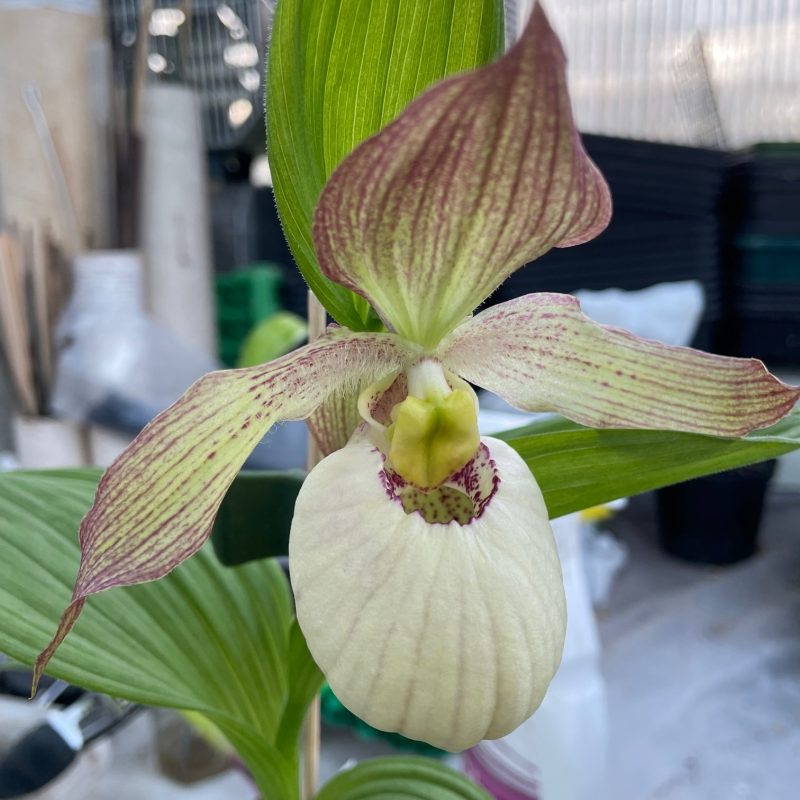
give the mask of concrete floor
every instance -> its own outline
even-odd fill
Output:
[[[711,568],[678,562],[662,554],[656,543],[652,498],[639,498],[610,525],[630,549],[630,563],[619,577],[600,627],[604,650],[603,665],[608,684],[610,735],[610,799],[615,800],[793,800],[800,795],[800,526],[800,494],[780,492],[770,496],[762,526],[760,552],[747,562],[728,568]]]

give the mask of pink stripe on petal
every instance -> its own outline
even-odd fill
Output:
[[[494,64],[441,82],[409,105],[394,122],[358,147],[333,173],[321,195],[314,217],[314,238],[318,258],[326,276],[367,297],[391,328],[410,340],[432,348],[519,266],[542,255],[552,247],[577,244],[594,237],[607,225],[611,208],[607,185],[584,151],[574,124],[566,85],[564,53],[538,4],[520,41]]]
[[[530,411],[555,411],[579,423],[595,427],[661,429],[733,437],[770,425],[785,416],[800,398],[800,387],[789,387],[770,374],[759,360],[724,357],[642,339],[627,332],[593,322],[581,312],[578,300],[572,296],[546,293],[528,295],[487,310],[461,326],[441,347],[441,361],[463,378],[496,393],[516,407]]]
[[[361,387],[357,387],[353,390],[332,393],[307,419],[306,423],[322,455],[327,455],[345,446],[362,420],[358,412],[357,402]]]
[[[275,421],[306,418],[333,392],[373,380],[398,369],[413,358],[393,334],[355,333],[333,328],[312,343],[268,364],[244,369],[210,373],[194,384],[175,404],[155,418],[110,467],[99,482],[94,504],[80,525],[81,561],[71,604],[64,613],[53,640],[38,658],[36,668],[37,681],[54,651],[73,626],[87,597],[105,589],[159,579],[198,550],[208,537],[220,502],[246,458]]]

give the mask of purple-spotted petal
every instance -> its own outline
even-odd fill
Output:
[[[432,348],[518,267],[556,246],[567,246],[591,239],[608,224],[611,200],[605,182],[584,151],[573,122],[566,83],[564,52],[538,4],[520,41],[494,64],[441,82],[412,103],[393,123],[365,142],[340,164],[321,194],[314,218],[314,237],[319,260],[325,275],[366,297],[390,326],[407,338]]]
[[[71,603],[65,612],[53,640],[36,661],[36,680],[59,644],[73,626],[87,597],[105,589],[159,579],[199,549],[207,538],[222,497],[246,458],[275,421],[306,418],[329,394],[397,370],[409,360],[410,354],[393,334],[361,334],[334,328],[312,343],[266,365],[208,374],[192,386],[176,403],[153,420],[107,471],[99,483],[94,505],[83,520],[80,528],[81,561]]]
[[[581,312],[578,300],[566,294],[533,294],[495,306],[463,324],[442,347],[442,362],[466,379],[497,394],[516,407],[531,411],[556,411],[573,420],[594,427],[643,428],[675,430],[730,437],[739,436],[774,423],[787,414],[800,397],[800,388],[787,386],[770,374],[759,360],[717,356],[687,348],[669,346],[634,336],[627,332],[593,322]]]

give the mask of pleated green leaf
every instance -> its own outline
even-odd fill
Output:
[[[748,465],[780,456],[800,448],[800,407],[776,424],[743,437],[734,439],[665,431],[597,429],[587,428],[559,417],[495,435],[511,444],[525,460],[540,484],[551,519],[595,505],[709,474]]]
[[[295,619],[290,634],[290,644],[288,669],[291,676],[290,691],[278,736],[278,745],[281,752],[296,754],[299,743],[299,736],[307,707],[316,694],[320,691],[324,682],[324,676],[312,659],[302,632]]]
[[[502,51],[502,4],[497,0],[438,0],[434,3],[417,0],[279,0],[273,24],[268,71],[267,117],[269,157],[277,205],[291,250],[308,284],[336,321],[355,330],[368,330],[376,323],[365,301],[323,276],[315,257],[311,234],[312,213],[323,185],[336,166],[355,146],[390,122],[410,101],[437,80],[487,63]]]
[[[490,800],[490,796],[463,775],[436,761],[418,757],[392,757],[372,759],[361,763],[354,768],[338,774],[326,784],[318,794],[315,800]]]
[[[265,797],[293,799],[297,796],[296,739],[305,706],[317,685],[316,668],[299,642],[288,584],[278,564],[263,561],[232,569],[222,567],[207,547],[161,581],[101,594],[91,599],[77,625],[53,659],[47,672],[72,683],[132,701],[199,712],[217,725],[252,770]],[[57,472],[0,474],[0,650],[22,663],[31,664],[48,639],[62,607],[68,601],[79,554],[77,531],[80,520],[91,504],[98,475],[93,469]]]

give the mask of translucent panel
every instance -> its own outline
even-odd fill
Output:
[[[570,61],[570,86],[578,123],[582,131],[703,146],[741,147],[760,141],[800,140],[800,58],[796,57],[800,35],[800,0],[606,0],[551,0],[546,6],[557,32],[562,36]],[[522,25],[533,0],[517,0],[518,25]]]

